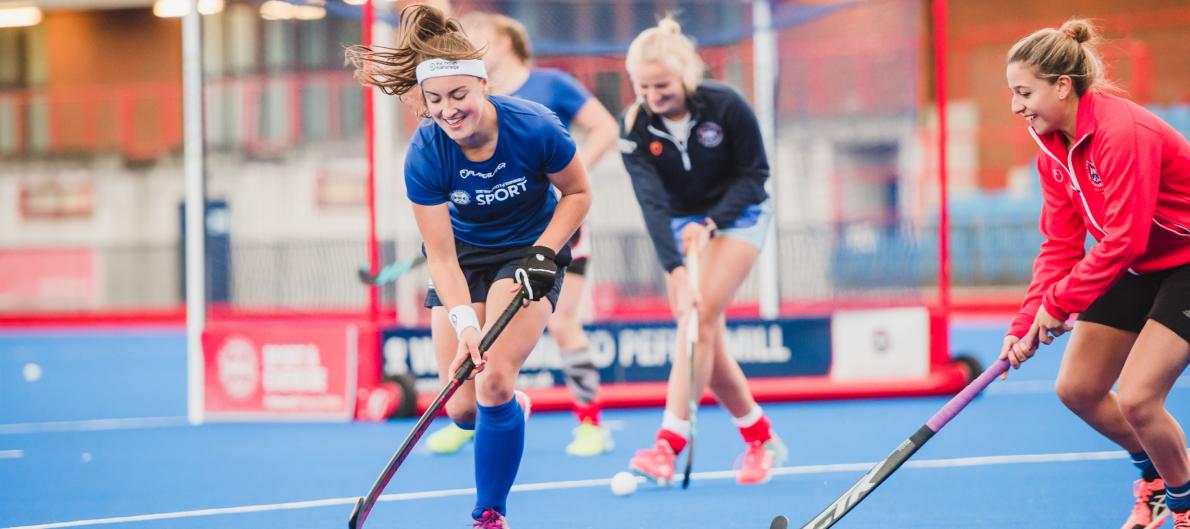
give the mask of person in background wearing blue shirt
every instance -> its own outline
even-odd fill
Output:
[[[587,134],[578,155],[585,167],[593,167],[614,145],[619,134],[615,117],[574,78],[561,70],[531,67],[532,50],[527,31],[519,22],[506,16],[481,12],[470,12],[459,19],[473,44],[484,51],[483,59],[489,75],[489,86],[492,93],[510,95],[541,103],[556,113],[568,130],[572,123]],[[609,431],[600,424],[601,407],[598,401],[600,374],[591,357],[579,313],[586,287],[586,271],[590,257],[589,229],[584,224],[570,240],[572,260],[567,269],[567,277],[548,327],[561,355],[564,379],[574,399],[574,411],[580,424],[574,431],[574,440],[566,446],[566,453],[581,457],[595,456],[611,451],[614,445]],[[427,445],[435,454],[454,454],[474,437],[475,432],[448,425],[428,436]]]
[[[468,356],[476,363],[476,373],[446,405],[448,415],[461,428],[475,430],[475,474],[477,498],[472,514],[475,529],[506,529],[507,497],[516,476],[524,448],[525,413],[513,390],[521,366],[543,333],[558,296],[570,257],[567,243],[589,210],[591,198],[586,172],[568,132],[554,114],[542,105],[511,97],[487,95],[487,74],[479,52],[464,35],[459,24],[435,8],[417,4],[402,10],[399,43],[396,48],[353,46],[346,51],[360,81],[400,97],[427,118],[416,131],[407,152],[404,169],[407,194],[422,238],[433,285],[426,297],[426,306],[432,308],[432,333],[440,375],[444,383]],[[481,336],[522,288],[529,299],[482,359],[478,348]]]

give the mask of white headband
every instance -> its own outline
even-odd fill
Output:
[[[417,80],[419,85],[428,79],[439,77],[457,75],[465,75],[477,77],[483,79],[487,79],[486,69],[482,60],[476,59],[459,60],[429,59],[418,64],[416,71]]]

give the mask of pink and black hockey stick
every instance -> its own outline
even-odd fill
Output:
[[[457,370],[413,428],[372,486],[367,495],[357,501],[348,523],[348,529],[361,529],[381,493],[427,429],[430,423],[441,411],[448,401],[467,379],[475,367],[471,358],[467,358]],[[526,291],[522,288],[480,341],[479,350],[481,357],[488,350],[527,299]]]
[[[1009,366],[1008,360],[999,360],[971,382],[936,413],[929,420],[882,461],[875,466],[841,496],[814,518],[801,527],[803,529],[825,529],[831,527],[849,512],[890,476],[963,409],[998,376],[1005,372]],[[787,529],[790,523],[785,516],[779,515],[770,523],[770,529]]]

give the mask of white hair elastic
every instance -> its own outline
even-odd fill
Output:
[[[455,60],[437,59],[429,59],[418,64],[416,71],[417,80],[419,85],[428,79],[439,77],[457,75],[467,75],[484,79],[488,78],[483,61],[478,59]]]

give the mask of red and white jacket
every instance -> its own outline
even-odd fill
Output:
[[[1081,98],[1077,113],[1075,142],[1068,150],[1059,130],[1039,136],[1033,128],[1028,130],[1040,147],[1038,163],[1044,200],[1039,227],[1045,239],[1033,267],[1033,277],[1021,308],[1008,333],[1019,338],[1026,334],[1041,304],[1051,316],[1065,320],[1073,313],[1082,312],[1126,273],[1140,274],[1163,270],[1190,263],[1190,144],[1180,133],[1141,106],[1123,98],[1104,93],[1088,92]],[[1099,242],[1085,253],[1085,237],[1088,232]]]

